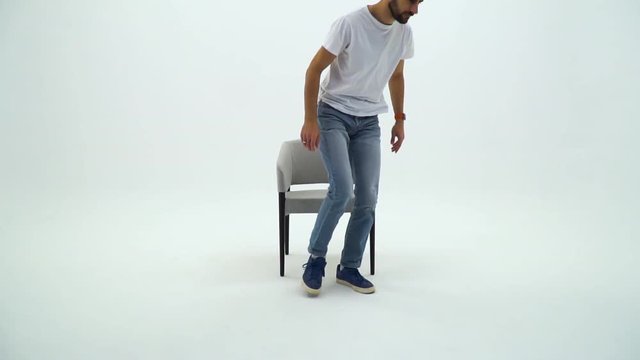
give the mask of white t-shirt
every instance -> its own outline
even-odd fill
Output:
[[[412,32],[409,26],[395,21],[390,25],[385,25],[372,16],[368,8],[364,7],[346,15],[335,21],[332,25],[323,46],[329,52],[337,56],[331,65],[321,84],[320,89],[319,99],[342,112],[356,116],[370,116],[388,112],[388,107],[383,95],[383,91],[400,60],[411,58],[414,52]]]

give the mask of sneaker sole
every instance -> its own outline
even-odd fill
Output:
[[[348,282],[343,280],[338,279],[335,281],[339,284],[347,286],[351,288],[355,291],[364,294],[370,294],[375,292],[375,287],[367,288],[362,288],[354,285]]]
[[[306,292],[309,295],[314,296],[318,296],[320,293],[320,289],[315,289],[308,287],[302,280],[301,284],[303,288]]]

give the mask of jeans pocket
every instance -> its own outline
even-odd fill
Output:
[[[343,120],[340,116],[340,112],[325,104],[322,106],[318,106],[318,124],[321,131],[324,131],[336,129],[340,129],[344,130],[345,126]]]
[[[339,120],[333,117],[325,115],[327,114],[320,115],[319,113],[318,117],[318,121],[319,129],[322,131],[326,131],[334,129],[339,127]]]

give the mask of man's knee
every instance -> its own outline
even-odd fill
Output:
[[[378,194],[377,187],[373,187],[365,189],[356,189],[355,194],[354,208],[359,210],[370,211],[374,211],[376,207]]]
[[[338,182],[334,183],[330,186],[329,191],[327,196],[336,206],[345,208],[348,203],[354,196],[353,189],[353,185],[347,181],[342,182]]]

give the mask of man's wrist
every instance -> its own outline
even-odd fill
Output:
[[[406,120],[406,114],[403,112],[399,113],[395,113],[394,118],[396,121],[397,122],[401,122]]]

